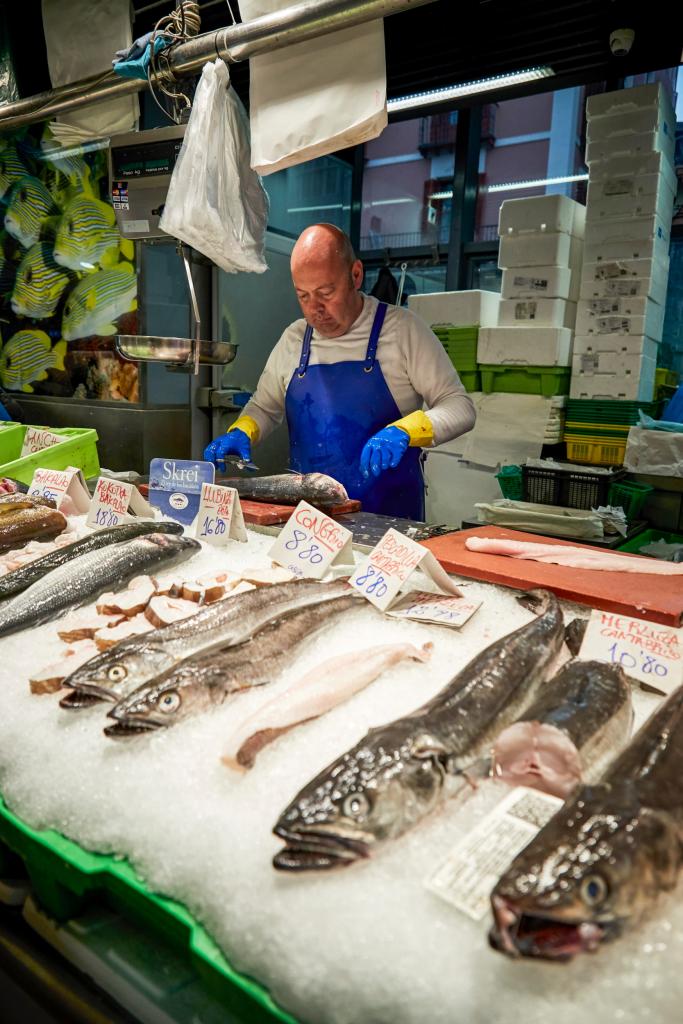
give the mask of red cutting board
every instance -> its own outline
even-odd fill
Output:
[[[450,572],[519,589],[538,587],[551,590],[559,597],[595,608],[623,614],[677,627],[683,622],[683,576],[646,575],[581,569],[470,551],[464,546],[468,537],[492,538],[534,543],[580,546],[595,552],[589,545],[576,545],[572,542],[491,526],[485,526],[448,534],[422,542],[432,552],[443,567]],[[609,552],[617,558],[620,552]]]
[[[256,525],[273,525],[282,524],[288,521],[294,511],[294,506],[265,503],[241,499],[241,505],[245,522]],[[329,509],[325,509],[325,514],[334,518],[341,515],[361,511],[361,502],[357,500],[349,500],[344,503]]]

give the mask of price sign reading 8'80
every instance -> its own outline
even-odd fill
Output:
[[[593,658],[620,665],[628,675],[639,680],[645,686],[667,695],[683,682],[683,630],[623,615],[594,610],[591,615],[578,657],[587,660]]]
[[[270,552],[271,559],[300,578],[321,579],[333,565],[352,564],[352,533],[321,511],[302,500],[295,509],[292,515],[283,528]]]
[[[388,530],[368,556],[357,568],[350,579],[350,584],[379,609],[384,611],[391,604],[401,587],[419,566],[439,587],[442,591],[458,597],[462,596],[459,590],[437,562],[431,552],[392,528]]]

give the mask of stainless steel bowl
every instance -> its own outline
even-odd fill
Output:
[[[116,335],[115,340],[117,351],[126,359],[133,361],[148,361],[183,364],[188,365],[191,358],[193,343],[191,339],[170,337],[134,335]],[[226,365],[234,360],[238,346],[232,343],[200,340],[199,363],[205,365]]]

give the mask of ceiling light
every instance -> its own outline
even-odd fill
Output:
[[[552,76],[556,74],[551,67],[541,66],[507,74],[427,91],[388,100],[387,105],[388,112],[392,113],[416,107],[422,107],[471,95],[513,86]]]
[[[489,193],[522,189],[528,189],[588,180],[588,173],[578,174],[556,177],[504,183],[485,186],[483,190],[489,191]]]

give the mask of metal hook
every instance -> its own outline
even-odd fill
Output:
[[[403,262],[400,266],[401,270],[401,276],[399,284],[398,292],[395,304],[396,306],[400,306],[401,304],[402,297],[407,268],[407,263]]]

